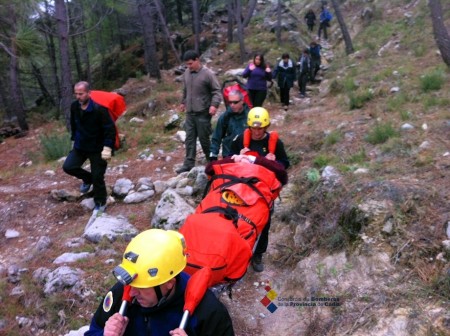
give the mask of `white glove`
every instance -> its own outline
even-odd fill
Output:
[[[105,146],[104,145],[103,150],[101,153],[101,158],[106,161],[109,161],[111,158],[112,153],[112,149],[109,147]]]

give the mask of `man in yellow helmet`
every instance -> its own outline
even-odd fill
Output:
[[[265,108],[259,107],[254,107],[249,111],[248,116],[247,123],[250,133],[250,137],[247,137],[245,132],[234,139],[231,145],[231,150],[233,154],[232,159],[236,162],[247,162],[251,163],[262,164],[264,160],[272,161],[279,169],[272,168],[273,171],[287,169],[290,165],[284,146],[283,142],[275,136],[275,133],[271,135],[267,130],[270,125],[270,117],[268,112]],[[267,249],[269,232],[271,221],[271,217],[262,231],[252,258],[252,266],[255,272],[262,272],[264,269],[262,258]],[[284,181],[280,181],[284,184],[287,183],[287,175]]]
[[[185,301],[185,291],[189,277],[186,273],[182,272],[186,265],[186,261],[184,237],[178,232],[155,229],[151,229],[141,233],[130,242],[124,253],[122,263],[114,269],[113,273],[118,280],[98,308],[85,335],[124,336],[174,335],[178,336],[195,335],[217,335],[232,336],[234,333],[231,319],[225,307],[208,289],[189,320],[184,330],[178,328],[183,315],[183,308]],[[121,306],[124,287],[130,285],[130,294],[132,301],[123,317],[119,312]]]

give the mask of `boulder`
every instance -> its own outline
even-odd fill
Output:
[[[161,198],[155,210],[155,213],[151,221],[151,226],[154,228],[159,228],[177,230],[182,224],[185,220],[186,216],[194,212],[194,208],[187,203],[175,190],[171,189],[167,189],[161,196]]]

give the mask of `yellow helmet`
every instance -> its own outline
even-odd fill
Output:
[[[262,127],[260,128],[266,127],[270,125],[270,119],[268,111],[264,108],[260,107],[255,107],[250,110],[248,114],[247,125],[250,127]]]
[[[137,288],[146,288],[158,286],[170,280],[180,273],[186,267],[186,250],[185,241],[183,235],[176,231],[156,229],[151,229],[143,232],[134,237],[128,245],[124,253],[122,263],[113,270],[113,274],[119,281],[125,285],[130,285]]]

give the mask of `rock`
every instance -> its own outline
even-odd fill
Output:
[[[82,207],[87,210],[93,210],[95,207],[95,202],[93,198],[86,198],[88,199],[83,199],[80,204],[81,204]]]
[[[145,190],[147,191],[135,192],[131,193],[127,195],[124,199],[124,203],[130,204],[133,203],[139,203],[144,201],[154,196],[155,192],[154,190]]]
[[[33,272],[33,279],[34,279],[41,283],[44,283],[46,278],[51,271],[50,269],[44,267],[40,267]]]
[[[406,123],[401,126],[401,130],[407,131],[410,130],[414,129],[414,126],[408,123]]]
[[[194,192],[194,190],[192,186],[186,186],[182,188],[177,188],[176,191],[179,195],[186,196],[192,196]]]
[[[446,233],[448,238],[450,239],[450,221],[448,221],[447,224]]]
[[[400,88],[398,87],[392,87],[390,90],[391,93],[396,93],[400,91]]]
[[[22,286],[18,286],[14,287],[11,291],[10,296],[22,296],[26,293],[25,292]]]
[[[155,193],[158,194],[158,195],[163,193],[168,188],[168,184],[166,182],[158,180],[153,183],[154,187]]]
[[[20,236],[20,233],[18,231],[11,229],[7,229],[5,233],[5,238],[7,239],[11,239],[16,238]]]
[[[242,76],[242,74],[245,69],[246,68],[238,68],[236,69],[232,69],[228,70],[225,72],[225,76],[235,77],[240,76]]]
[[[17,323],[20,328],[24,328],[29,327],[32,325],[32,319],[26,317],[20,316],[16,316],[16,318],[15,318]]]
[[[116,217],[105,214],[101,215],[103,216],[97,218],[86,227],[84,232],[83,237],[92,242],[96,242],[97,243],[101,241],[103,237],[104,237],[111,241],[115,241],[119,237],[129,240],[136,235],[137,235],[138,231],[135,227],[128,222],[124,217],[120,216]]]
[[[85,244],[85,239],[84,239],[80,237],[78,237],[74,238],[68,239],[64,245],[65,246],[71,248],[76,248],[81,246]]]
[[[393,232],[394,226],[394,222],[392,218],[389,218],[385,223],[383,227],[382,232],[388,235],[391,235]]]
[[[126,178],[121,178],[117,180],[113,188],[113,193],[118,196],[121,197],[125,197],[134,187],[134,185],[131,180],[130,180]]]
[[[323,180],[324,185],[334,186],[340,183],[342,179],[341,175],[336,168],[335,168],[331,166],[326,166],[323,171],[321,176]]]
[[[425,150],[430,148],[430,143],[429,141],[425,141],[421,143],[419,147],[420,150]]]
[[[442,240],[442,244],[444,248],[447,252],[450,252],[450,240],[444,240],[443,242]]]
[[[144,123],[144,120],[140,118],[136,117],[134,117],[130,119],[129,122],[132,123],[138,123],[136,124]]]
[[[65,201],[72,202],[77,201],[81,194],[77,191],[68,191],[63,189],[59,190],[53,189],[55,190],[51,190],[50,194],[52,198],[58,201]]]
[[[64,253],[55,259],[53,262],[55,264],[72,263],[82,259],[86,259],[87,258],[93,256],[93,254],[88,252],[82,252],[78,253]]]
[[[177,114],[175,114],[171,116],[169,120],[164,123],[164,126],[166,130],[170,130],[179,127],[180,123],[181,123],[181,119],[179,115]]]
[[[48,295],[58,292],[60,292],[68,288],[74,289],[76,290],[71,290],[75,293],[77,293],[77,289],[81,287],[84,284],[79,277],[85,273],[80,269],[74,269],[67,266],[62,266],[47,274],[45,278],[44,293]]]
[[[179,194],[172,189],[167,189],[161,196],[161,198],[155,210],[155,213],[151,221],[151,225],[155,228],[172,229],[178,229],[185,220],[186,216],[194,212],[194,208],[189,205]]]
[[[49,247],[51,246],[52,242],[51,238],[47,236],[44,236],[40,237],[36,244],[35,248],[36,252],[41,252],[45,250]]]
[[[366,168],[359,168],[355,170],[354,173],[354,174],[358,175],[359,174],[366,174],[370,171]]]
[[[176,134],[176,138],[183,143],[185,142],[186,136],[186,132],[184,131],[177,131]]]
[[[151,177],[143,177],[139,179],[137,183],[137,191],[142,191],[154,189],[154,186]]]
[[[428,129],[428,125],[425,123],[423,124],[421,125],[423,126],[421,126],[424,131],[426,131]]]
[[[52,177],[56,175],[55,171],[53,170],[46,170],[44,173],[45,176]]]

